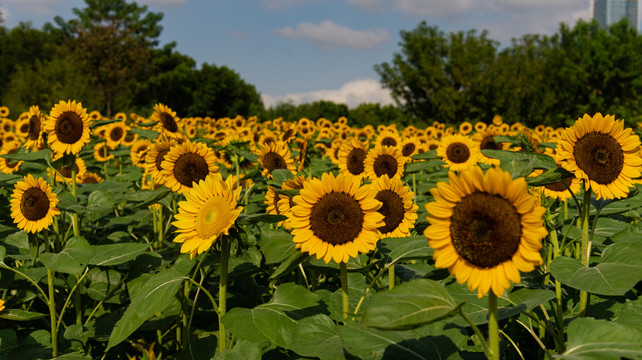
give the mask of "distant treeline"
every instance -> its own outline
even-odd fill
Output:
[[[642,38],[625,20],[604,31],[596,22],[578,22],[572,29],[563,24],[553,36],[527,35],[502,48],[485,33],[473,31],[445,33],[422,22],[413,31],[401,31],[400,53],[394,53],[392,62],[374,65],[383,85],[390,90],[398,105],[363,104],[353,109],[327,100],[299,105],[281,103],[266,109],[254,85],[246,83],[237,72],[225,66],[204,64],[198,68],[194,59],[175,50],[176,43],[159,46],[162,13],[147,12],[147,7],[123,0],[85,0],[86,8],[74,9],[74,18],[66,21],[59,17],[37,30],[26,22],[7,30],[0,21],[0,104],[8,106],[13,113],[25,111],[33,104],[47,110],[60,100],[76,99],[89,109],[96,109],[111,117],[113,109],[147,115],[157,101],[166,104],[182,116],[258,116],[260,120],[282,117],[290,122],[305,117],[315,120],[321,117],[333,120],[346,115],[351,125],[390,124],[425,126],[435,121],[456,124],[466,121],[490,121],[494,115],[501,115],[506,123],[520,122],[529,126],[539,125],[564,126],[586,113],[603,112],[625,119],[630,125],[642,120],[642,104],[639,100],[642,89]]]

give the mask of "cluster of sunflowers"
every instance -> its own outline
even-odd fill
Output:
[[[52,185],[63,184],[71,188],[74,197],[77,185],[102,182],[128,161],[141,170],[140,190],[167,188],[180,200],[172,210],[152,203],[155,219],[162,219],[169,209],[175,229],[172,241],[181,244],[180,252],[195,258],[229,235],[247,205],[250,192],[264,189],[264,212],[275,216],[279,226],[291,232],[296,248],[318,259],[339,264],[343,273],[348,260],[374,250],[381,238],[410,236],[418,221],[417,186],[407,168],[430,159],[438,169],[446,169],[448,181],[438,182],[430,191],[432,201],[425,204],[428,224],[423,233],[434,250],[435,267],[447,268],[459,283],[465,283],[481,297],[488,293],[500,297],[514,283],[521,283],[521,272],[530,272],[542,263],[542,240],[547,236],[541,199],[547,197],[565,200],[580,194],[594,194],[597,199],[624,198],[640,179],[642,162],[639,137],[612,116],[586,115],[569,128],[537,127],[531,130],[517,123],[508,125],[497,115],[490,124],[464,122],[456,128],[437,122],[425,129],[410,126],[400,130],[393,124],[352,128],[343,117],[334,122],[324,119],[289,122],[279,119],[261,122],[256,118],[180,118],[169,107],[158,103],[150,117],[119,113],[110,120],[74,101],[59,102],[46,115],[35,105],[13,122],[6,107],[0,108],[3,132],[0,171],[6,174],[18,174],[22,164],[19,155],[31,150],[49,154],[48,180],[29,174],[16,183],[11,199],[11,215],[18,228],[33,234],[48,229],[60,211]],[[539,187],[529,187],[526,177],[515,177],[501,167],[499,149],[551,157],[559,169],[532,169],[529,178],[563,174]],[[85,159],[104,164],[102,171],[88,172]],[[323,161],[324,172],[312,175],[312,162]],[[76,213],[72,224],[76,236],[80,231]],[[154,228],[162,238],[162,225]],[[93,150],[85,149],[92,142]]]

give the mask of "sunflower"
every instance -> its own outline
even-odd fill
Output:
[[[138,135],[134,133],[131,131],[127,131],[122,140],[121,145],[128,146],[132,146],[132,144],[138,140]]]
[[[410,191],[408,187],[403,185],[400,179],[396,178],[391,179],[385,174],[371,183],[376,191],[375,199],[379,200],[382,204],[378,212],[384,215],[384,219],[385,225],[378,229],[382,233],[382,237],[405,237],[410,235],[410,229],[414,228],[414,224],[417,218],[417,214],[418,206],[413,203],[414,193]]]
[[[262,175],[271,178],[272,171],[279,169],[286,169],[296,174],[296,166],[295,166],[289,149],[287,143],[278,141],[279,142],[270,143],[263,145],[258,152],[259,158],[258,160],[263,168]]]
[[[9,114],[9,108],[6,106],[0,106],[0,117],[7,118]]]
[[[0,172],[7,174],[12,174],[18,171],[23,161],[16,161],[11,159],[0,157]],[[19,149],[20,145],[18,142],[13,142],[9,143],[2,144],[4,145],[0,151],[0,156],[15,153]]]
[[[80,178],[85,174],[86,170],[86,166],[84,160],[79,157],[75,157],[75,164],[70,163],[67,165],[62,165],[57,168],[56,181],[71,183],[72,181],[72,164],[76,175],[76,181]],[[59,176],[62,175],[62,178]]]
[[[121,144],[124,138],[128,131],[127,126],[122,122],[112,123],[112,124],[108,125],[105,134],[105,138],[108,144],[112,149],[116,149],[117,146]]]
[[[3,311],[5,308],[5,301],[1,299],[0,300],[0,311]]]
[[[378,229],[385,225],[384,216],[377,211],[381,206],[381,202],[375,199],[375,190],[369,185],[360,186],[360,180],[354,177],[340,174],[336,177],[330,173],[324,173],[320,179],[315,178],[304,183],[299,195],[294,198],[295,205],[288,215],[292,229],[293,240],[301,251],[314,255],[319,259],[323,258],[326,263],[333,259],[336,263],[347,262],[350,257],[356,257],[359,252],[366,253],[374,249],[381,235]]]
[[[148,154],[152,144],[149,140],[143,139],[135,141],[131,146],[130,149],[130,157],[133,164],[138,167],[145,169],[146,167],[146,161],[145,163],[146,155]]]
[[[397,148],[388,146],[377,146],[369,151],[364,162],[365,172],[368,178],[373,181],[385,174],[390,178],[400,178],[403,174],[405,163],[407,162],[408,158],[403,157]]]
[[[89,116],[89,119],[93,121],[100,120],[102,117],[101,113],[99,111],[95,110],[94,110],[90,112],[88,116]]]
[[[176,116],[176,112],[173,111],[168,107],[161,103],[157,103],[154,107],[154,112],[151,117],[151,120],[157,123],[156,130],[163,136],[170,139],[175,139],[182,138],[181,130],[179,120],[180,119]]]
[[[400,146],[401,152],[403,157],[410,157],[418,153],[421,146],[421,142],[417,137],[413,136],[408,136],[410,137],[403,138]]]
[[[43,135],[44,133],[44,128],[43,124],[44,116],[42,115],[38,106],[36,105],[30,107],[27,118],[28,118],[28,133],[26,137],[25,147],[28,149],[40,150],[40,149],[44,148],[45,143]]]
[[[55,153],[60,154],[67,153],[77,155],[86,143],[90,142],[90,121],[87,114],[87,110],[83,108],[81,102],[71,101],[61,101],[53,107],[45,123],[45,130],[48,135],[48,142],[50,147]]]
[[[295,206],[294,201],[294,197],[283,195],[275,194],[279,196],[278,197],[277,204],[278,214],[289,216],[288,215],[291,211],[292,207]],[[307,180],[304,176],[298,176],[293,179],[289,179],[282,183],[281,189],[286,190],[302,189],[305,181],[309,181],[309,177]],[[290,223],[290,219],[288,218],[282,222],[283,227],[288,230],[291,229]]]
[[[224,181],[219,173],[213,173],[195,183],[193,189],[185,195],[186,201],[179,202],[178,213],[174,216],[176,220],[172,223],[177,229],[178,234],[173,242],[182,243],[180,253],[189,253],[191,258],[208,250],[221,234],[228,234],[230,230],[242,209],[237,207],[237,201],[242,188],[231,189],[228,183]]]
[[[473,125],[469,122],[465,121],[459,125],[458,133],[462,135],[466,135],[470,133],[473,129]]]
[[[274,191],[274,187],[270,186],[268,186],[265,196],[264,204],[268,205],[267,206],[266,211],[268,214],[275,215],[280,215],[280,212],[278,206],[278,202],[280,199],[280,194],[279,194]]]
[[[479,145],[468,136],[460,135],[452,135],[442,139],[437,150],[437,155],[441,157],[448,167],[453,171],[460,171],[476,165],[479,159]]]
[[[162,141],[153,143],[150,148],[145,158],[146,171],[150,174],[156,184],[164,184],[164,179],[162,175],[163,170],[161,166],[167,154],[171,148],[178,144],[174,141],[171,140],[167,141]]]
[[[490,165],[500,165],[500,160],[495,158],[491,158],[484,155],[481,151],[487,149],[498,150],[507,149],[507,146],[500,142],[500,143],[495,142],[494,136],[502,135],[500,131],[496,129],[487,129],[477,133],[472,136],[473,140],[478,143],[480,151],[479,161],[485,164]]]
[[[449,272],[456,277],[458,283],[466,282],[470,291],[478,290],[478,297],[483,297],[491,288],[495,295],[500,296],[510,287],[510,282],[520,283],[520,272],[529,272],[543,262],[539,251],[542,246],[541,241],[548,233],[544,225],[543,217],[545,208],[537,204],[535,197],[528,193],[526,181],[522,178],[512,179],[509,173],[495,167],[491,168],[485,173],[478,167],[472,167],[459,173],[449,172],[449,183],[440,182],[430,191],[436,201],[426,204],[430,226],[423,232],[434,251],[435,266],[439,268],[448,268]]]
[[[480,132],[486,130],[487,128],[487,124],[483,122],[480,121],[475,123],[474,128],[476,132]]]
[[[29,173],[23,180],[16,183],[10,200],[11,206],[11,217],[20,229],[30,233],[36,233],[50,226],[53,221],[53,216],[61,214],[56,207],[58,200],[57,196],[52,190],[51,186],[45,182],[42,178],[35,178]]]
[[[340,172],[348,174],[362,178],[365,174],[365,168],[364,163],[368,153],[369,146],[367,141],[361,141],[356,138],[353,138],[342,145],[339,150],[338,157],[339,162],[338,165]]]
[[[208,175],[217,171],[216,157],[212,149],[201,143],[189,142],[185,142],[181,144],[171,148],[164,158],[161,164],[162,171],[162,175],[164,179],[164,184],[173,191],[178,192],[183,194],[188,192],[197,181],[205,179]]]
[[[572,198],[571,192],[576,195],[580,193],[581,185],[581,180],[572,176],[569,178],[565,178],[555,183],[533,188],[537,191],[543,194],[548,197],[561,200],[567,200]],[[539,169],[532,172],[531,177],[535,177],[541,175],[544,171]],[[561,166],[558,162],[558,167],[562,167]],[[568,189],[570,189],[570,193]]]
[[[92,184],[99,183],[103,182],[103,179],[98,174],[90,172],[85,172],[83,175],[78,178],[78,182],[82,184]]]
[[[401,143],[401,139],[396,130],[385,130],[380,132],[376,138],[374,142],[376,146],[390,146],[395,148],[399,147]]]
[[[94,151],[93,156],[94,154],[94,159],[99,162],[104,162],[109,160],[114,159],[114,155],[110,152],[114,149],[109,146],[107,142],[100,142],[93,146]]]
[[[641,173],[642,158],[638,154],[640,143],[639,137],[633,134],[630,128],[625,129],[623,120],[616,121],[613,115],[603,116],[598,112],[592,117],[586,114],[563,133],[562,140],[558,143],[560,156],[566,160],[564,167],[578,178],[584,180],[585,188],[594,192],[597,199],[609,199],[626,197],[629,192],[629,188],[633,186],[632,179],[640,177]]]
[[[15,131],[16,135],[22,139],[26,139],[29,133],[29,119],[27,118],[21,118],[23,119],[18,119],[16,122]]]

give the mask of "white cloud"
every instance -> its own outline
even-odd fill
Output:
[[[385,6],[388,0],[347,0],[347,2],[353,6],[366,11],[371,12],[375,12],[379,13],[384,11]]]
[[[354,80],[346,83],[339,89],[321,90],[299,93],[295,93],[279,96],[262,95],[263,103],[268,107],[278,104],[280,102],[290,102],[295,105],[323,100],[347,104],[348,108],[353,108],[363,103],[379,103],[383,105],[389,105],[394,103],[389,91],[383,88],[379,82],[373,79],[367,79]]]
[[[319,24],[307,23],[308,22],[301,23],[295,28],[287,27],[280,29],[275,29],[274,32],[284,37],[291,38],[305,38],[323,48],[347,47],[357,49],[372,49],[383,43],[390,41],[391,37],[387,30],[378,27],[370,30],[354,30],[344,26],[336,24],[330,20],[326,20]]]
[[[469,11],[475,7],[475,2],[471,0],[394,0],[396,9],[407,15],[414,16],[422,16],[434,18],[459,14]]]

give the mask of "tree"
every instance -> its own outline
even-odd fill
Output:
[[[259,115],[264,112],[264,108],[260,95],[254,86],[246,83],[239,75],[239,74],[225,66],[218,67],[204,63],[201,68],[195,75],[195,83],[192,95],[192,104],[189,108],[188,113],[190,116],[233,117],[237,115],[246,116]]]
[[[390,89],[393,97],[400,108],[419,118],[432,119],[453,123],[471,119],[492,117],[492,80],[485,75],[495,62],[497,43],[487,38],[487,31],[482,32],[479,36],[474,30],[445,34],[436,27],[430,27],[423,21],[412,31],[401,31],[401,53],[396,53],[391,64],[387,63],[376,65],[375,69],[381,77],[382,86]]]
[[[73,11],[77,18],[66,22],[59,17],[54,18],[66,39],[63,50],[81,70],[89,75],[91,83],[101,92],[107,116],[111,116],[112,107],[123,109],[129,105],[136,91],[138,84],[151,74],[150,61],[152,48],[158,44],[158,37],[162,29],[159,23],[163,16],[161,13],[147,12],[147,7],[138,5],[134,2],[128,3],[123,0],[85,0],[86,6],[83,10],[74,7]]]

